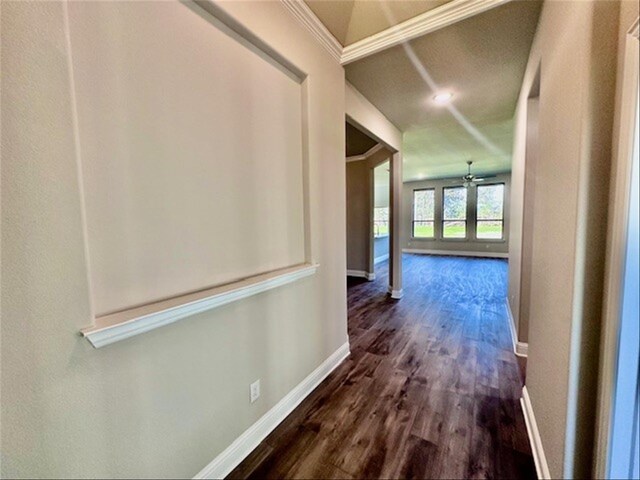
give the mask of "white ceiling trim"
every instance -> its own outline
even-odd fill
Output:
[[[333,58],[340,62],[343,48],[339,41],[336,39],[303,0],[281,0],[283,5],[302,25],[308,29],[325,49],[331,54]]]
[[[342,48],[341,63],[345,65],[401,43],[456,23],[465,19],[506,3],[511,0],[453,0],[447,3],[385,30]]]
[[[346,157],[346,161],[347,163],[357,161],[365,160],[367,159],[375,153],[379,151],[385,147],[380,143],[378,143],[370,149],[363,154],[354,156]]]
[[[282,5],[303,25],[330,54],[334,58],[343,65],[348,64],[428,33],[435,31],[509,2],[510,0],[453,0],[449,2],[380,32],[345,47],[339,42],[303,0],[281,0]]]

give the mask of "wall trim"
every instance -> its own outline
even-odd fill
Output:
[[[528,357],[528,343],[518,341],[516,344],[515,349],[515,354],[518,356],[526,358]]]
[[[445,4],[396,25],[345,47],[342,51],[341,58],[341,63],[345,65],[401,43],[448,26],[506,3],[511,0],[453,0]]]
[[[453,0],[447,3],[345,47],[334,36],[303,0],[281,0],[282,4],[315,38],[329,53],[332,57],[343,65],[353,62],[404,42],[448,26],[506,3],[512,0]]]
[[[281,0],[282,5],[302,24],[329,53],[336,61],[340,62],[342,54],[343,48],[339,41],[337,40],[304,1],[300,0]]]
[[[316,273],[318,264],[303,264],[292,267],[285,268],[193,293],[184,295],[96,318],[94,325],[81,330],[81,333],[96,349],[146,332],[194,315],[291,283]]]
[[[193,478],[197,479],[215,479],[224,478],[246,458],[264,439],[270,433],[332,372],[350,355],[350,343],[346,342],[333,353],[319,366],[285,396],[256,422],[246,430],[221,453]]]
[[[358,155],[346,157],[346,161],[347,163],[364,160],[368,159],[371,156],[385,147],[380,143],[378,143],[375,145],[370,149],[364,153],[360,155]]]
[[[551,479],[549,468],[543,448],[541,437],[539,431],[535,417],[530,397],[526,386],[523,386],[522,399],[520,399],[529,438],[536,468],[538,479]]]
[[[389,258],[389,254],[387,253],[385,254],[384,254],[375,258],[374,259],[374,265],[386,260]]]
[[[513,316],[508,298],[505,298],[505,306],[507,313],[509,328],[511,336],[513,346],[513,350],[516,355],[522,357],[527,357],[528,353],[528,343],[518,341],[517,336],[515,325],[515,321]]]
[[[507,314],[509,329],[512,341],[514,352],[516,351],[517,337],[517,332],[515,326],[515,322],[509,302],[508,297],[505,297],[505,307]]]
[[[405,253],[410,253],[434,255],[457,256],[463,256],[485,258],[503,258],[508,259],[508,253],[494,252],[478,252],[466,251],[444,250],[423,249],[409,248],[404,248],[402,251]]]
[[[375,273],[371,272],[367,272],[362,270],[354,270],[348,269],[347,272],[347,276],[362,278],[366,278],[369,282],[375,280]]]
[[[388,292],[393,299],[400,299],[402,298],[404,294],[403,289],[401,289],[395,290],[391,285],[389,286],[388,287]]]

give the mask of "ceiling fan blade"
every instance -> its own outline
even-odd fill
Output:
[[[484,178],[474,178],[473,182],[480,182],[484,181],[486,177],[482,177]]]
[[[494,178],[498,176],[494,174],[495,175],[483,175],[475,178],[476,180],[485,179]]]

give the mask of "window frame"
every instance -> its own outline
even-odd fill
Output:
[[[503,181],[497,181],[480,185],[476,185],[475,212],[475,240],[483,242],[505,242],[505,210],[506,188],[506,183]],[[485,187],[497,186],[498,185],[502,185],[503,189],[501,219],[480,219],[478,216],[478,207],[479,189]],[[483,238],[478,236],[478,222],[501,222],[501,238]]]
[[[441,205],[441,217],[440,221],[441,227],[441,241],[451,241],[466,242],[471,240],[469,233],[469,194],[468,189],[462,185],[452,185],[450,186],[444,186],[441,188],[442,192]],[[445,216],[445,199],[446,197],[445,190],[462,189],[466,190],[465,207],[465,216],[464,220],[458,219],[447,219]],[[464,222],[465,226],[465,237],[445,237],[445,222]]]
[[[436,240],[436,196],[436,187],[427,187],[423,188],[416,188],[412,190],[412,198],[411,221],[411,238],[419,240]],[[422,191],[433,191],[433,220],[416,220],[415,215],[415,193]],[[415,236],[415,230],[416,222],[432,222],[433,226],[433,235],[428,237],[422,236]]]

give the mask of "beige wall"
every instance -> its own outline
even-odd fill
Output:
[[[346,219],[347,237],[347,270],[354,270],[368,272],[373,272],[371,259],[372,255],[372,244],[371,237],[372,233],[373,183],[373,172],[367,160],[346,163],[346,175],[347,209]]]
[[[316,275],[300,281],[97,350],[77,333],[91,322],[78,176],[76,166],[77,145],[74,135],[72,86],[70,80],[64,3],[55,2],[2,2],[2,272],[2,477],[72,477],[192,477],[347,340],[345,274],[344,74],[342,68],[278,2],[222,2],[222,9],[308,75],[309,212],[312,250],[320,266]],[[249,384],[259,378],[262,382],[262,396],[254,405],[249,403]],[[156,4],[146,3],[151,21]],[[117,33],[118,25],[103,25]],[[212,159],[224,168],[224,159]]]
[[[628,214],[620,205],[625,204],[629,195],[631,162],[620,162],[621,156],[625,155],[624,149],[629,150],[633,115],[633,102],[623,101],[623,95],[631,95],[627,88],[633,88],[633,77],[630,73],[634,67],[633,63],[637,61],[637,40],[633,41],[636,45],[635,51],[628,43],[628,33],[637,22],[640,11],[640,4],[633,0],[626,0],[621,3],[618,39],[618,52],[613,144],[612,167],[608,212],[607,252],[605,282],[605,297],[603,309],[603,322],[601,346],[601,361],[599,375],[599,383],[600,395],[598,403],[598,415],[596,451],[596,467],[594,477],[604,478],[609,457],[611,426],[611,409],[614,401],[612,393],[614,387],[617,356],[619,306],[622,277],[621,270],[626,252],[620,248]]]
[[[509,300],[517,322],[519,318],[524,190],[527,128],[527,101],[537,69],[541,65],[538,157],[535,170],[535,190],[531,238],[531,268],[528,337],[529,348],[526,381],[552,477],[589,477],[592,450],[596,368],[602,293],[603,259],[606,228],[607,194],[611,159],[612,111],[614,87],[618,14],[619,4],[615,2],[577,2],[547,1],[544,5],[531,52],[516,113],[516,131],[512,177],[512,208]]]
[[[390,207],[390,165],[388,161],[374,168],[374,207]]]
[[[468,240],[444,240],[441,235],[441,224],[436,220],[435,233],[436,238],[432,239],[412,238],[413,202],[413,190],[428,188],[435,188],[435,220],[442,219],[442,188],[461,185],[449,180],[430,180],[404,183],[402,220],[403,248],[426,250],[439,250],[455,252],[494,253],[509,253],[509,224],[510,174],[500,174],[485,183],[496,182],[505,183],[504,224],[504,240],[486,241],[475,239],[476,189],[469,189],[468,193],[467,224]]]
[[[155,3],[152,16],[147,3],[115,2],[98,6],[89,2],[70,2],[69,21],[87,224],[89,260],[94,307],[98,316],[305,262],[302,123],[303,81],[265,54],[252,50],[214,24],[214,20],[177,2]],[[161,44],[153,44],[175,25],[182,26]],[[118,35],[114,34],[106,25],[118,25]]]

